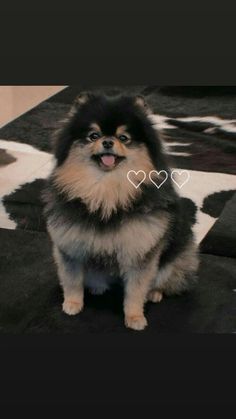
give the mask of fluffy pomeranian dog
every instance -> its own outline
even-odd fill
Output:
[[[64,293],[63,311],[69,315],[75,315],[83,309],[84,287],[88,287],[93,293],[101,294],[108,289],[113,282],[120,281],[124,287],[124,311],[125,325],[130,329],[141,330],[148,324],[144,314],[145,301],[159,302],[163,295],[178,294],[188,289],[194,280],[198,264],[198,255],[190,224],[184,215],[180,199],[169,176],[162,186],[158,189],[148,176],[152,170],[154,175],[163,170],[169,173],[158,132],[154,128],[148,115],[150,111],[143,98],[124,96],[109,97],[92,93],[82,93],[76,98],[68,117],[56,133],[55,140],[55,151],[56,165],[49,180],[44,194],[45,208],[48,230],[52,240],[59,279]],[[134,171],[131,183],[127,177],[128,171]]]

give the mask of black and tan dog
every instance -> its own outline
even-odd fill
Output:
[[[83,309],[84,286],[88,287],[97,294],[102,293],[115,281],[124,283],[124,305],[125,323],[127,327],[138,330],[142,329],[148,324],[144,315],[144,305],[146,301],[159,302],[164,294],[180,293],[190,287],[198,265],[197,251],[189,223],[183,216],[181,202],[169,177],[159,190],[151,181],[148,172],[164,170],[168,172],[159,137],[148,116],[149,111],[142,97],[106,97],[98,94],[84,93],[77,98],[68,117],[56,134],[55,148],[56,166],[50,178],[44,195],[45,207],[48,229],[54,245],[54,256],[58,269],[58,274],[64,293],[63,310],[70,315],[75,315]],[[131,170],[139,172],[131,184],[126,174]],[[133,185],[141,182],[146,177],[138,188]]]

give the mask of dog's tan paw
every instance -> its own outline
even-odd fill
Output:
[[[151,290],[148,295],[148,301],[150,301],[154,303],[160,302],[163,298],[163,296],[162,292],[159,291],[154,289],[155,290]]]
[[[66,314],[71,315],[75,315],[81,312],[83,308],[83,303],[69,300],[64,300],[63,306],[63,310]]]
[[[125,319],[125,324],[127,328],[130,328],[136,330],[143,330],[147,325],[147,321],[144,315],[138,315],[136,316],[126,316]]]

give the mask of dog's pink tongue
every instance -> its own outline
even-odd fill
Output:
[[[103,155],[101,158],[102,162],[104,165],[109,167],[114,165],[115,161],[115,157],[112,155]]]

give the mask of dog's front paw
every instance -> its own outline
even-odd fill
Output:
[[[81,312],[83,308],[83,303],[78,301],[74,301],[67,299],[65,299],[62,307],[64,312],[69,315],[75,315]]]
[[[143,330],[147,325],[147,321],[144,315],[134,315],[132,316],[126,316],[125,319],[125,323],[126,327],[130,328],[134,330]]]

